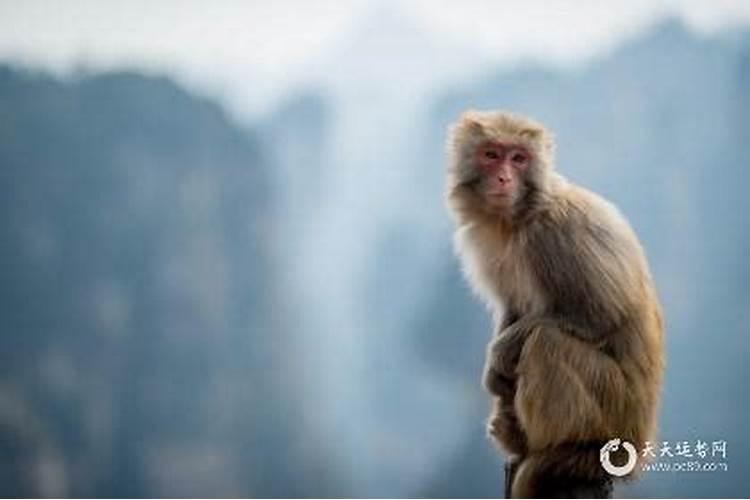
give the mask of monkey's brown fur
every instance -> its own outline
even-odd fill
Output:
[[[663,326],[660,306],[641,246],[624,217],[606,200],[569,182],[553,170],[554,142],[544,127],[532,120],[507,113],[469,111],[453,127],[449,145],[447,200],[457,226],[455,242],[468,281],[493,312],[498,330],[489,345],[483,383],[495,398],[487,431],[518,465],[511,492],[516,498],[559,495],[552,485],[603,480],[607,475],[599,461],[599,448],[613,437],[629,441],[639,450],[654,437],[663,366]],[[475,185],[482,173],[474,162],[476,147],[488,141],[510,141],[528,148],[533,158],[522,179],[517,198],[508,207],[489,205]]]

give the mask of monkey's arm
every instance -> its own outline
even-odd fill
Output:
[[[514,312],[508,310],[488,347],[483,377],[483,385],[491,394],[495,395],[492,413],[488,421],[487,432],[509,455],[518,457],[526,455],[527,450],[526,437],[520,426],[514,407],[517,380],[514,372],[523,339],[521,332],[525,327]],[[500,360],[512,367],[512,371],[503,369],[502,373],[497,369],[496,364]]]
[[[564,218],[544,217],[534,223],[529,231],[528,256],[530,266],[546,303],[545,317],[553,319],[561,330],[582,340],[599,344],[620,329],[637,307],[635,300],[641,288],[638,259],[640,251],[624,221],[610,214],[604,215],[601,206],[591,210],[592,214],[585,213],[585,207],[575,206],[570,208]]]
[[[530,334],[531,328],[548,320],[538,315],[528,315],[522,318],[508,314],[501,324],[487,347],[484,380],[485,385],[490,392],[499,395],[503,395],[492,388],[499,384],[505,385],[502,379],[513,381],[516,377],[516,366],[526,337]],[[498,390],[503,389],[498,386]]]

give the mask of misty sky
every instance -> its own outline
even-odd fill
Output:
[[[650,0],[614,1],[471,1],[461,2],[417,0],[408,2],[364,0],[270,1],[133,0],[125,1],[69,0],[61,3],[49,0],[0,0],[0,60],[18,62],[65,72],[71,68],[104,69],[125,66],[171,74],[215,92],[242,93],[248,84],[255,88],[244,97],[272,101],[296,83],[304,83],[310,72],[346,42],[362,21],[386,10],[396,17],[408,19],[415,30],[421,30],[441,42],[471,50],[476,61],[508,62],[527,57],[558,63],[576,62],[604,52],[619,42],[667,16],[677,15],[698,32],[710,33],[733,25],[750,23],[750,2],[739,0],[710,1],[678,0],[655,2]],[[249,109],[264,109],[260,102],[246,103]]]

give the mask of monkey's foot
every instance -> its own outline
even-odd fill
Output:
[[[527,442],[525,434],[521,429],[514,413],[510,410],[502,407],[502,403],[498,402],[496,410],[490,417],[487,424],[487,432],[489,436],[501,450],[513,456],[521,456],[525,454],[527,449]]]

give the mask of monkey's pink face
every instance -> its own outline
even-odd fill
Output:
[[[523,179],[531,163],[531,153],[524,147],[517,144],[497,142],[485,142],[476,149],[476,163],[480,171],[479,191],[489,204],[506,205],[515,201],[519,196],[523,187]]]

